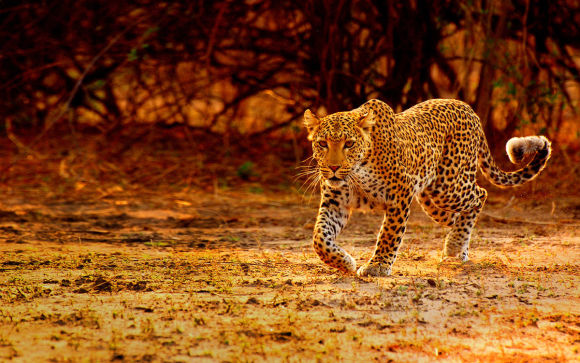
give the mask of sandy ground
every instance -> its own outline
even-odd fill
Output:
[[[311,249],[310,241],[318,197],[308,200],[296,192],[273,193],[257,189],[256,193],[227,191],[132,194],[115,191],[85,198],[43,198],[41,194],[9,193],[0,204],[0,360],[20,362],[43,361],[152,361],[156,362],[341,361],[419,362],[446,361],[491,362],[580,361],[580,200],[522,200],[490,190],[490,198],[473,237],[470,263],[439,263],[445,230],[434,223],[414,204],[407,234],[391,278],[361,278],[339,274],[322,264]],[[370,257],[382,216],[356,213],[338,241],[361,262]]]

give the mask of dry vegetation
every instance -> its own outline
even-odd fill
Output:
[[[580,359],[580,199],[574,185],[578,180],[577,158],[556,153],[554,162],[538,182],[519,189],[503,191],[490,187],[490,199],[474,235],[471,262],[438,264],[444,233],[415,204],[406,238],[392,277],[362,279],[339,274],[322,264],[309,246],[318,197],[303,198],[284,169],[272,171],[279,161],[265,161],[244,172],[244,160],[227,159],[220,170],[206,166],[221,177],[202,180],[184,166],[201,163],[199,155],[165,154],[135,148],[116,164],[69,157],[69,164],[56,160],[24,160],[12,167],[0,208],[0,360],[27,361],[171,361],[389,361],[576,361]],[[361,263],[370,256],[382,216],[357,213],[339,240]],[[136,152],[158,161],[135,172]],[[89,176],[111,173],[111,177],[91,181]]]

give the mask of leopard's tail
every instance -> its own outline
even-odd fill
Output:
[[[505,172],[498,167],[492,157],[485,136],[482,134],[479,148],[478,161],[480,169],[485,176],[489,180],[495,185],[501,187],[507,187],[520,185],[533,179],[538,176],[545,167],[551,155],[552,150],[550,141],[545,136],[538,136],[516,137],[510,139],[506,145],[506,150],[511,162],[515,164],[519,163],[524,159],[526,155],[535,153],[533,159],[526,165],[518,170],[510,172]]]

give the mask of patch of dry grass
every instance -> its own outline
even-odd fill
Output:
[[[7,360],[98,361],[259,361],[268,360],[291,361],[315,360],[328,361],[430,361],[441,359],[456,361],[573,361],[579,359],[580,337],[578,227],[558,222],[558,214],[539,230],[535,224],[518,223],[514,226],[483,218],[474,237],[472,263],[438,263],[444,231],[431,223],[420,211],[414,210],[406,240],[390,278],[359,278],[338,274],[321,263],[311,249],[309,241],[316,205],[302,202],[293,194],[226,194],[150,195],[146,198],[129,195],[111,196],[89,205],[74,202],[21,204],[4,201],[0,215],[0,357]],[[356,214],[339,241],[363,262],[370,254],[381,216]],[[501,214],[503,210],[491,203],[490,213]]]

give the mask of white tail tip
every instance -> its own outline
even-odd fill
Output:
[[[507,142],[506,147],[506,151],[508,155],[511,162],[515,164],[520,163],[524,158],[528,154],[536,152],[545,148],[549,147],[550,143],[548,139],[543,136],[529,136],[525,137],[516,137],[512,138]]]

